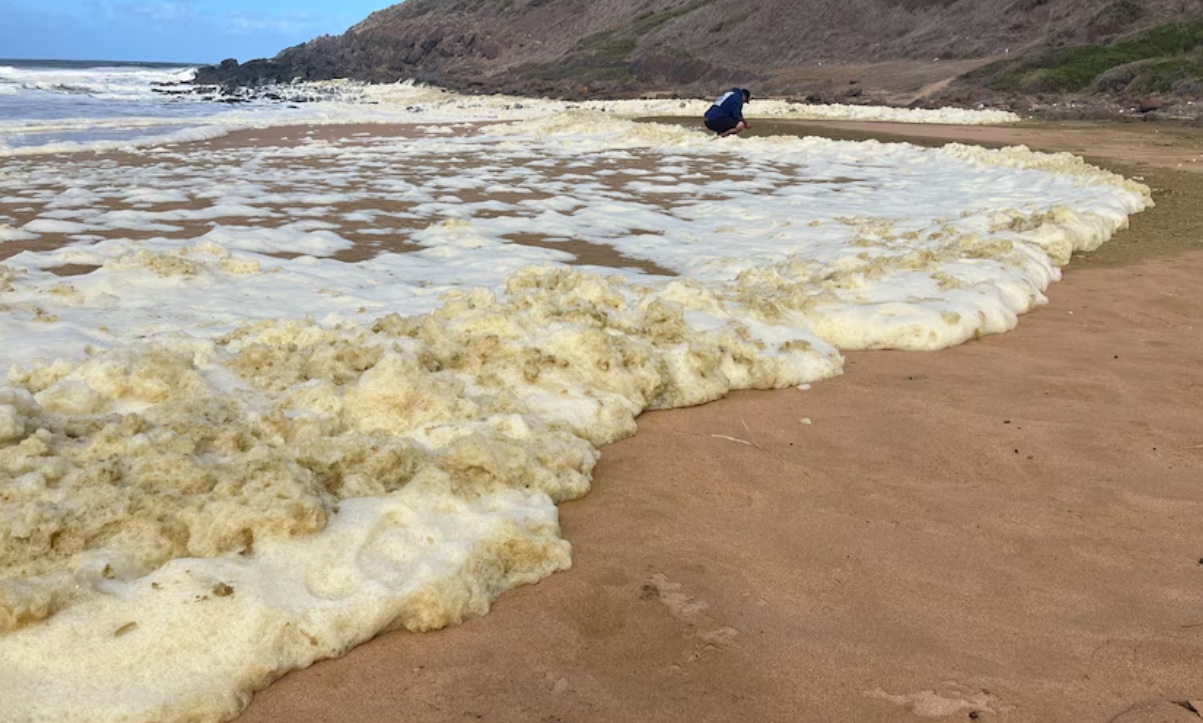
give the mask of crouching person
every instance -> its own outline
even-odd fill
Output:
[[[705,114],[704,119],[705,127],[722,137],[740,133],[751,125],[743,118],[743,106],[750,101],[750,92],[746,89],[732,88],[717,99]]]

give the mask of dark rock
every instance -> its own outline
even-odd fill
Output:
[[[1137,111],[1141,113],[1148,113],[1162,109],[1165,104],[1160,98],[1143,98],[1138,103]]]

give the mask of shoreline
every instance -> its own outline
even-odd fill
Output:
[[[999,367],[996,356],[1014,350],[998,339],[959,346],[951,356],[890,352],[847,353],[848,371],[856,377],[833,398],[831,390],[743,393],[687,411],[646,413],[638,422],[652,437],[607,446],[589,503],[604,489],[601,506],[570,503],[560,509],[566,538],[579,548],[578,566],[566,589],[547,581],[535,592],[518,590],[523,620],[518,629],[521,642],[464,646],[462,628],[483,629],[484,621],[417,637],[434,642],[406,642],[437,661],[462,656],[453,666],[432,664],[444,677],[430,682],[422,678],[425,662],[410,670],[414,687],[448,685],[435,720],[459,717],[444,704],[458,705],[463,697],[452,689],[480,691],[479,680],[494,681],[481,709],[464,709],[468,718],[528,719],[532,702],[547,710],[571,702],[569,710],[549,712],[540,719],[608,719],[636,717],[701,720],[720,711],[719,719],[782,719],[776,706],[794,710],[796,700],[816,700],[822,711],[840,711],[847,701],[822,696],[816,687],[805,684],[792,698],[782,692],[792,682],[779,671],[809,664],[795,660],[795,649],[835,662],[832,675],[864,668],[872,673],[854,696],[928,712],[973,710],[988,713],[1012,713],[1027,690],[1017,684],[1003,697],[975,679],[950,688],[946,681],[966,677],[949,674],[935,688],[909,692],[862,655],[880,637],[888,654],[921,655],[930,646],[914,645],[882,622],[899,626],[898,609],[908,611],[900,626],[909,632],[958,617],[946,607],[949,600],[966,603],[963,591],[946,589],[943,570],[964,568],[973,589],[1010,599],[1011,592],[979,577],[983,568],[1007,580],[1027,574],[1076,603],[1088,598],[1062,580],[1065,572],[1037,553],[1034,560],[1056,572],[1000,567],[988,552],[996,547],[1001,561],[1023,568],[1032,550],[1044,552],[1027,537],[1060,539],[1062,519],[1050,519],[1039,506],[1048,492],[1034,460],[1055,457],[1059,449],[1044,439],[1045,433],[1062,442],[1074,421],[1050,413],[1047,400],[1037,398],[1001,422],[1020,431],[1019,419],[1041,431],[1031,451],[979,450],[975,443],[999,441],[992,402],[1020,406],[1013,376],[1031,363],[1022,348]],[[1118,243],[1133,237],[1131,231],[1111,242],[1124,250],[1112,266],[1083,267],[1081,274],[1115,273],[1085,291],[1100,293],[1087,306],[1103,308],[1120,329],[1178,333],[1147,338],[1149,348],[1112,365],[1130,372],[1154,365],[1166,349],[1197,357],[1188,322],[1195,316],[1191,298],[1180,304],[1150,304],[1130,290],[1167,295],[1198,277],[1198,235],[1183,236],[1181,230],[1199,228],[1190,201],[1203,174],[1167,170],[1153,165],[1148,173],[1157,183],[1159,208],[1134,216],[1134,222],[1148,215],[1165,228],[1159,243]],[[1189,422],[1197,374],[1162,372],[1161,382],[1184,385],[1175,399],[1153,399],[1155,410],[1143,423],[1147,429],[1168,416],[1187,425],[1171,429],[1171,461],[1190,463],[1194,449]],[[1088,381],[1085,396],[1078,387],[1100,352],[1098,345],[1080,344],[1071,351],[1095,355],[1040,377],[1061,404],[1111,402]],[[969,514],[982,509],[1002,513],[1008,524],[972,533],[966,550],[959,535],[967,534],[959,519],[933,513],[955,503],[968,503]],[[1105,540],[1110,565],[1133,567],[1129,548],[1149,552],[1126,527]],[[533,641],[536,653],[563,661],[561,674],[532,658],[525,667],[545,674],[545,684],[521,676],[529,670],[512,670],[507,660],[531,653],[513,648]],[[1110,514],[1091,494],[1079,505],[1077,479],[1051,479],[1052,500],[1069,499],[1092,514]],[[926,476],[946,471],[930,462],[964,470],[985,458],[986,481],[974,484],[958,477],[933,483]],[[404,668],[376,681],[391,713],[414,702],[393,685]],[[978,399],[976,386],[989,371],[1012,384],[1008,394]],[[1056,336],[1074,338],[1093,322],[1080,313],[1068,308]],[[1191,504],[1190,487],[1175,469],[1155,492],[1176,494]],[[1182,590],[1174,589],[1150,602],[1147,607],[1177,615]],[[1070,539],[1068,547],[1095,563],[1097,534]],[[363,688],[347,710],[330,709],[321,719],[361,718]],[[321,701],[286,702],[302,709],[268,716],[310,719]],[[848,709],[849,719],[872,719],[875,709],[857,697]],[[1079,470],[1115,452],[1115,440],[1080,459]],[[1004,473],[1019,474],[1028,485],[1018,501],[1008,497],[1010,480]],[[794,625],[830,626],[829,637],[800,635]],[[851,654],[839,645],[866,633],[873,639]],[[935,369],[908,374],[905,384],[894,378],[900,364]],[[932,421],[921,414],[948,392],[952,395]],[[832,552],[838,550],[864,553],[851,568]],[[1164,582],[1149,570],[1143,582],[1160,593],[1166,593]],[[1179,558],[1190,541],[1176,538],[1164,547]],[[922,466],[922,475],[907,477],[897,458]],[[1130,308],[1147,314],[1140,325],[1124,327]],[[612,658],[590,656],[612,644],[626,647]],[[996,625],[991,606],[969,623]],[[1116,411],[1104,405],[1084,415],[1091,422]],[[1108,478],[1106,491],[1121,496],[1132,491]],[[542,688],[548,689],[551,703],[523,697]],[[878,583],[901,590],[901,596],[878,596]],[[450,667],[463,667],[468,680],[445,677]],[[567,590],[572,599],[541,596],[547,590]],[[931,548],[934,539],[950,544],[952,552]],[[1122,469],[1128,458],[1122,454],[1107,470]],[[1065,364],[1067,355],[1053,353],[1050,365]],[[833,569],[841,576],[834,588],[825,575]],[[508,609],[511,593],[496,603],[497,610]],[[925,642],[943,645],[939,629]],[[355,668],[340,677],[362,677],[366,671]],[[1159,250],[1174,262],[1149,260]],[[1159,205],[1166,193],[1182,202]],[[1168,553],[1159,546],[1151,553],[1159,561]],[[1076,262],[1068,268],[1067,280],[1079,274]],[[950,390],[932,380],[951,377]],[[1077,582],[1098,586],[1101,575]],[[1034,644],[1057,637],[1046,630]],[[1137,439],[1129,429],[1119,446]],[[757,132],[772,131],[769,123],[757,123]],[[714,690],[730,694],[730,699],[715,700]],[[1114,335],[1101,340],[1103,346],[1117,344]],[[916,592],[912,584],[917,577],[926,587]],[[880,570],[877,560],[898,562]],[[935,570],[927,567],[933,558],[942,562]],[[599,600],[614,604],[608,609],[597,608]],[[1134,397],[1152,390],[1138,385]],[[256,142],[250,135],[231,142]],[[1063,285],[1051,292],[1056,303]],[[548,626],[557,633],[541,639]],[[491,668],[471,667],[492,660]],[[613,690],[630,690],[616,699]],[[931,588],[944,591],[929,599]],[[683,689],[666,693],[677,682]],[[848,579],[855,587],[840,590]]]
[[[637,436],[605,447],[589,496],[559,507],[565,536],[574,546],[574,569],[504,595],[486,617],[425,635],[387,633],[339,658],[288,674],[257,696],[239,720],[393,720],[401,709],[409,720],[821,720],[828,721],[965,720],[970,713],[1009,721],[1188,720],[1194,715],[1174,701],[1203,698],[1195,667],[1203,646],[1189,589],[1197,575],[1198,546],[1189,529],[1203,508],[1195,479],[1202,460],[1194,421],[1203,388],[1203,345],[1194,325],[1203,307],[1191,290],[1203,267],[1199,214],[1189,201],[1203,175],[1149,164],[1146,171],[1157,204],[1097,252],[1071,262],[1047,305],[1025,316],[1017,330],[935,353],[880,351],[847,353],[847,373],[807,391],[741,392],[701,407],[643,414]],[[1139,168],[1131,158],[1112,167]]]
[[[1147,211],[1129,217],[1130,229],[1089,254],[1076,254],[1064,270],[1070,273],[1077,269],[1122,266],[1147,258],[1170,257],[1186,251],[1203,250],[1203,220],[1196,211],[1198,198],[1203,198],[1203,129],[1179,126],[1170,129],[1156,124],[1135,124],[1108,122],[1023,122],[1009,125],[967,126],[860,121],[757,120],[750,135],[813,134],[837,140],[899,142],[934,148],[949,143],[963,143],[991,148],[1020,145],[1042,153],[1072,153],[1092,165],[1150,185],[1158,212]],[[695,120],[661,118],[657,120],[693,126]]]

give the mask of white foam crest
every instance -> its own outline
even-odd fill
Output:
[[[576,109],[614,114],[625,117],[670,116],[700,117],[711,106],[711,101],[702,99],[647,99],[568,101],[500,95],[463,95],[409,81],[397,84],[365,87],[367,96],[381,103],[406,106],[414,112],[441,115],[453,112],[461,117],[496,118],[531,116]],[[915,109],[839,104],[809,104],[770,98],[756,98],[744,108],[747,118],[877,120],[913,123],[995,124],[1017,122],[1020,117],[1012,112],[983,109]]]
[[[24,67],[0,66],[0,82],[25,90],[35,90],[57,93],[78,93],[116,101],[152,99],[156,97],[153,89],[156,84],[185,83],[192,80],[195,74],[195,68],[181,65],[175,68],[156,68],[117,66],[96,66],[84,68]]]
[[[10,225],[0,223],[0,242],[33,240],[39,235],[26,229],[19,228],[15,228]]]
[[[937,108],[933,109],[897,108],[882,106],[838,104],[812,104],[769,98],[756,98],[744,106],[744,114],[749,120],[768,119],[874,120],[908,123],[981,125],[1014,123],[1021,119],[1016,113],[987,109]],[[709,100],[650,99],[652,100],[586,101],[579,104],[581,108],[633,117],[646,116],[684,116],[701,117],[712,104]]]

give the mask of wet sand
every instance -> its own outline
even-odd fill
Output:
[[[231,165],[238,159],[229,153],[241,149],[289,149],[312,143],[334,143],[349,148],[449,132],[469,133],[481,123],[455,123],[450,130],[438,125],[390,124],[304,125],[241,130],[217,138],[128,151],[45,155],[68,177],[85,176],[98,167],[135,172],[152,165],[179,175]],[[400,202],[383,192],[356,199],[347,199],[324,205],[324,218],[339,219],[338,232],[352,245],[329,254],[331,259],[354,264],[384,253],[407,253],[424,248],[409,241],[408,232],[380,236],[377,215],[385,215],[392,230],[409,232],[422,229],[442,219],[425,216],[404,217],[416,204],[412,202]],[[675,273],[648,260],[626,256],[613,247],[581,240],[530,233],[515,233],[505,236],[511,243],[562,251],[572,255],[572,264],[635,269],[671,277]],[[240,226],[248,222],[244,217],[212,218],[179,219],[153,228],[121,226],[92,229],[88,235],[95,239],[107,238],[188,240],[200,238],[218,224]],[[23,251],[47,251],[80,244],[79,233],[43,232],[35,239],[0,243],[0,262]],[[0,218],[9,217],[17,228],[48,213],[50,197],[40,203],[16,198],[0,199]],[[497,202],[512,205],[521,201],[550,197],[496,190],[458,189],[455,196],[463,203]],[[119,215],[123,213],[137,214],[146,204],[109,198],[95,201],[98,211]],[[265,202],[256,205],[277,225],[289,219],[296,205]],[[208,207],[212,199],[194,198],[185,201],[156,205],[155,211],[197,211]],[[49,270],[62,276],[85,275],[98,267],[69,263]],[[623,173],[612,173],[600,181],[616,191],[637,177]],[[654,169],[655,159],[636,153],[624,165],[643,170]],[[340,171],[342,161],[336,156],[302,162]],[[458,162],[425,157],[427,166],[446,166],[449,176],[459,172]],[[551,175],[586,174],[598,169],[575,166],[551,170]],[[271,163],[287,174],[289,159],[275,158]],[[369,211],[369,218],[352,221],[349,216]],[[275,253],[268,256],[296,258],[298,253]],[[504,212],[480,211],[477,217],[490,217]],[[727,177],[718,171],[711,176],[717,179]]]
[[[339,658],[290,674],[257,696],[239,721],[830,721],[981,720],[1032,721],[1197,721],[1203,706],[1203,485],[1203,299],[1196,289],[1203,274],[1203,176],[1198,133],[1168,134],[1133,126],[973,128],[791,123],[791,132],[932,142],[1024,143],[1038,150],[1088,150],[1091,162],[1145,179],[1158,203],[1096,254],[1073,262],[1046,306],[1023,318],[1017,331],[938,352],[861,352],[848,354],[845,375],[804,390],[739,394],[699,408],[644,414],[638,436],[605,448],[591,495],[560,507],[564,533],[574,546],[574,569],[502,596],[489,616],[431,634],[385,634]],[[755,132],[787,130],[764,123]]]

